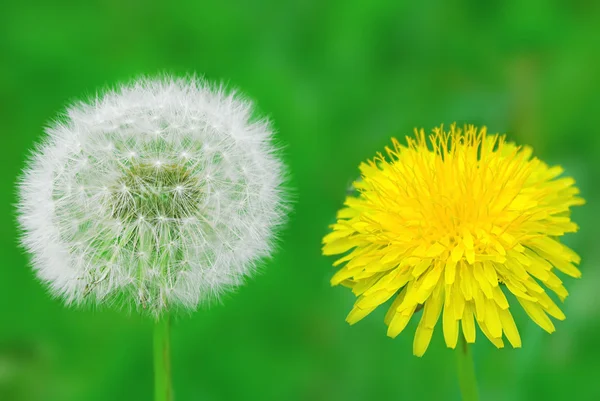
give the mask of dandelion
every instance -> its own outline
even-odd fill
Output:
[[[358,298],[346,321],[355,324],[380,305],[393,298],[385,319],[388,336],[397,337],[416,313],[423,309],[414,339],[413,353],[421,357],[427,349],[440,316],[446,346],[456,348],[460,326],[467,344],[475,342],[477,325],[488,339],[498,348],[504,347],[504,336],[513,347],[521,347],[521,339],[507,297],[510,293],[534,322],[549,333],[556,331],[550,316],[563,321],[565,316],[543,287],[552,290],[562,302],[569,295],[556,271],[579,278],[579,255],[558,241],[560,236],[578,229],[569,216],[571,206],[584,204],[572,178],[559,178],[563,170],[559,166],[551,167],[533,156],[530,147],[519,147],[498,135],[488,135],[485,128],[465,126],[463,131],[452,124],[449,132],[437,127],[428,140],[423,130],[415,131],[415,137],[407,138],[407,147],[393,140],[393,148],[386,148],[387,158],[380,153],[371,161],[360,165],[361,179],[353,184],[359,195],[348,196],[330,233],[323,239],[325,255],[344,254],[333,265],[340,268],[331,280],[331,284],[349,286]]]
[[[39,279],[48,285],[51,293],[70,304],[114,305],[141,311],[160,319],[174,309],[192,310],[240,284],[255,271],[257,262],[270,254],[276,228],[282,223],[285,209],[282,199],[282,164],[276,156],[269,122],[253,119],[251,103],[195,78],[179,79],[140,79],[86,103],[80,103],[68,108],[63,119],[49,126],[45,140],[34,152],[19,183],[18,217],[22,230],[22,244],[32,255],[33,267]]]

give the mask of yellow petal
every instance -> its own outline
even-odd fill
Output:
[[[355,304],[355,305],[351,311],[346,318],[347,322],[352,325],[359,321],[365,317],[372,312],[375,308],[375,307],[364,309],[362,309]]]
[[[455,315],[455,319],[461,319],[464,313],[464,309],[466,303],[462,292],[457,284],[453,284],[451,292],[452,303]]]
[[[527,272],[524,266],[520,263],[512,258],[508,258],[506,263],[505,264],[508,269],[514,277],[516,276],[519,280],[524,280],[530,277]]]
[[[379,273],[386,272],[393,268],[389,266],[384,266],[377,262],[373,262],[372,264],[366,266],[362,269],[356,269],[352,271],[356,273],[353,276],[355,280],[360,280],[369,278]]]
[[[353,239],[345,238],[340,238],[327,243],[323,247],[322,251],[324,255],[328,256],[329,255],[333,255],[343,253],[360,244],[361,242]]]
[[[551,256],[561,258],[564,252],[564,247],[561,243],[548,237],[542,236],[529,239],[527,243],[529,247],[546,254]]]
[[[457,262],[454,261],[450,259],[448,259],[445,266],[445,283],[449,285],[454,283],[456,274],[456,268]]]
[[[428,327],[433,329],[437,323],[441,312],[444,301],[441,290],[444,286],[439,283],[432,295],[425,303],[423,314],[424,324]]]
[[[483,294],[478,288],[473,288],[473,303],[475,307],[475,316],[477,321],[484,321],[486,314],[486,299]]]
[[[395,291],[388,291],[384,289],[375,292],[368,296],[363,294],[356,302],[356,306],[362,309],[370,309],[372,310],[378,306],[385,302],[394,295]]]
[[[549,333],[555,332],[555,326],[547,315],[541,307],[541,306],[536,303],[517,297],[517,299],[529,317],[538,325]]]
[[[498,313],[501,321],[504,333],[511,344],[514,348],[521,348],[521,339],[518,330],[511,313],[508,309],[498,309]]]
[[[465,250],[465,256],[467,260],[470,264],[474,263],[474,248],[473,237],[471,233],[466,229],[464,230],[463,231],[463,242]]]
[[[453,262],[457,262],[460,260],[461,260],[464,250],[464,249],[459,243],[451,252],[451,259]]]
[[[369,296],[376,292],[383,290],[389,289],[390,290],[394,290],[394,288],[389,288],[388,285],[402,273],[396,269],[389,272],[384,273],[382,277],[374,283],[369,289],[364,292],[363,296]],[[400,287],[396,287],[395,290],[396,290]]]
[[[460,276],[461,280],[460,283],[460,287],[464,296],[465,300],[469,301],[473,298],[472,287],[472,281],[473,279],[469,270],[464,263],[461,262],[459,272],[460,270]]]
[[[354,272],[350,270],[346,267],[343,267],[335,273],[332,277],[330,281],[331,285],[333,286],[337,285],[346,280],[350,278],[354,275]]]
[[[486,278],[484,272],[482,263],[475,263],[472,267],[473,271],[473,275],[476,281],[480,288],[487,298],[493,298],[492,287]]]
[[[361,295],[367,290],[373,286],[377,281],[387,273],[385,272],[380,272],[368,278],[356,281],[352,288],[352,292],[357,296]]]
[[[549,273],[552,267],[552,265],[543,259],[538,257],[537,255],[533,256],[533,252],[530,251],[529,257],[531,261],[530,265],[526,269],[529,274],[538,279],[542,281],[546,281],[548,279]]]
[[[430,258],[434,258],[438,256],[446,250],[446,247],[445,247],[437,242],[430,246],[430,247],[426,252],[426,256]]]
[[[518,287],[523,285],[522,284],[517,281],[513,281],[509,279],[505,280],[505,284],[509,291],[519,298],[527,300],[533,302],[537,302],[537,298],[536,298],[525,292],[527,289],[523,286],[524,290],[523,290]]]
[[[382,265],[379,261],[378,255],[373,255],[372,253],[368,253],[362,255],[356,256],[349,261],[346,266],[349,269],[353,270],[357,270],[371,264]]]
[[[582,275],[581,271],[577,268],[574,264],[560,260],[553,260],[553,263],[556,268],[560,271],[572,277],[577,278],[581,277]]]
[[[566,317],[560,309],[545,292],[538,295],[538,301],[546,313],[555,318],[563,321]]]
[[[396,313],[398,306],[403,302],[406,292],[406,287],[404,287],[396,297],[392,303],[385,316],[384,320],[385,324],[389,326],[391,321],[393,317]]]
[[[433,332],[433,328],[426,327],[424,323],[425,317],[423,316],[417,328],[414,339],[413,346],[413,354],[418,357],[420,357],[424,354],[428,347],[430,343],[432,336]]]
[[[333,264],[333,266],[336,267],[341,264],[345,262],[352,261],[360,256],[365,255],[378,250],[379,245],[375,244],[357,248],[345,256],[337,260]]]
[[[437,265],[437,266],[427,273],[419,286],[418,291],[418,295],[417,299],[419,303],[424,303],[430,295],[433,290],[438,283],[443,269],[441,265]]]
[[[443,313],[443,331],[444,337],[447,347],[455,349],[458,337],[458,320],[454,319],[454,314],[452,310],[452,307],[445,303]]]
[[[498,305],[501,309],[507,309],[509,306],[508,302],[505,295],[499,285],[495,287],[493,287],[493,292],[494,300]]]
[[[418,263],[415,266],[412,273],[414,277],[418,277],[422,274],[430,267],[432,263],[432,259],[428,258],[422,260]]]
[[[480,328],[486,337],[498,348],[503,348],[504,344],[501,337],[501,333],[499,337],[494,337],[490,332],[485,322],[481,322],[483,323],[480,323]]]
[[[359,213],[356,209],[350,208],[343,208],[338,211],[336,215],[337,219],[350,219],[357,216]]]
[[[464,308],[464,312],[462,318],[462,326],[463,332],[465,339],[468,343],[474,343],[476,336],[472,307],[470,302],[466,302]]]
[[[562,281],[553,273],[549,273],[548,279],[543,283],[554,292],[555,292],[561,301],[564,301],[567,296],[568,296],[568,292],[564,286],[562,285]]]
[[[403,331],[410,320],[414,312],[416,305],[409,309],[404,312],[396,312],[392,318],[388,327],[387,334],[390,337],[394,338],[398,335]]]
[[[385,253],[381,260],[381,263],[385,264],[396,261],[400,258],[400,256],[406,253],[406,249],[401,247],[389,247],[393,249],[386,251],[385,252]]]
[[[498,279],[496,271],[492,262],[488,261],[484,261],[483,266],[484,274],[490,284],[494,287],[498,285]]]
[[[494,301],[486,300],[486,308],[485,323],[488,329],[493,337],[502,337],[502,324],[499,315],[497,306]]]
[[[325,236],[322,241],[324,244],[332,242],[339,239],[344,238],[351,236],[355,231],[338,224],[335,224],[330,227],[333,231]]]

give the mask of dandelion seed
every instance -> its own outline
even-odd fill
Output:
[[[252,119],[251,104],[235,95],[209,86],[200,79],[143,79],[110,92],[88,104],[82,103],[68,108],[65,118],[49,127],[44,141],[35,151],[20,181],[18,210],[23,245],[33,256],[33,263],[37,276],[50,287],[52,294],[63,298],[67,304],[97,303],[104,304],[118,303],[159,316],[169,308],[196,308],[200,302],[209,300],[238,285],[254,272],[257,261],[269,255],[276,228],[283,222],[285,208],[282,196],[282,163],[276,156],[269,123]],[[242,212],[237,206],[243,198],[246,205]],[[224,156],[217,159],[208,149]]]
[[[485,336],[498,348],[504,347],[503,336],[515,347],[521,347],[521,341],[506,295],[511,292],[531,319],[550,334],[555,328],[550,316],[560,320],[566,317],[541,285],[554,292],[562,302],[568,294],[555,270],[573,277],[579,277],[579,256],[557,239],[564,234],[577,231],[578,227],[569,218],[569,207],[584,204],[572,178],[559,178],[563,170],[559,167],[550,167],[532,155],[532,150],[506,141],[503,135],[487,135],[486,130],[467,125],[463,130],[452,125],[449,132],[436,127],[428,141],[423,130],[415,132],[415,138],[407,138],[408,146],[402,146],[394,139],[392,148],[386,148],[387,158],[380,153],[371,161],[360,165],[361,179],[353,184],[359,194],[348,196],[331,233],[323,238],[325,255],[344,254],[333,266],[341,266],[330,282],[350,287],[358,298],[346,321],[355,324],[380,305],[393,298],[385,319],[389,336],[395,337],[403,331],[414,314],[424,308],[414,339],[413,352],[419,357],[426,351],[438,320],[442,316],[443,333],[447,347],[456,347],[460,325],[467,343],[475,342],[477,324]]]

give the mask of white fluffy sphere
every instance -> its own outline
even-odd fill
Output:
[[[18,212],[23,245],[33,256],[33,266],[38,277],[49,285],[52,294],[63,298],[67,304],[108,303],[147,311],[156,316],[168,309],[179,307],[194,309],[200,303],[242,283],[255,269],[257,261],[270,254],[275,229],[282,223],[285,209],[282,197],[282,162],[276,157],[268,122],[254,120],[250,103],[196,79],[143,79],[105,94],[88,104],[82,103],[68,108],[65,118],[47,129],[47,137],[33,154],[20,180]]]

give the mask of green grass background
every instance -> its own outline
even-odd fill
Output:
[[[358,175],[357,164],[388,144],[390,137],[410,134],[414,126],[429,128],[454,121],[487,125],[491,131],[507,132],[512,140],[533,145],[537,156],[553,164],[560,164],[575,178],[589,204],[574,211],[573,217],[582,229],[565,239],[582,257],[583,278],[565,280],[571,294],[563,307],[568,318],[549,336],[520,313],[517,317],[524,345],[520,350],[497,350],[479,334],[474,350],[482,400],[600,400],[599,219],[600,127],[600,3],[595,1],[524,1],[482,2],[470,0],[380,1],[343,0],[226,2],[174,1],[155,6],[146,1],[110,1],[97,4],[88,1],[2,2],[0,14],[0,401],[65,401],[150,400],[152,396],[151,321],[113,311],[66,309],[35,280],[24,254],[16,245],[17,232],[14,221],[15,181],[30,148],[43,136],[43,126],[75,99],[92,95],[99,89],[142,74],[194,72],[243,90],[273,120],[289,166],[296,205],[274,259],[264,264],[262,273],[218,304],[177,320],[173,328],[173,369],[176,400],[459,400],[453,350],[446,350],[439,326],[423,359],[411,356],[415,321],[395,341],[386,337],[382,308],[352,328],[343,321],[354,300],[348,289],[329,286],[332,259],[320,256],[320,242],[342,201],[348,184]]]

